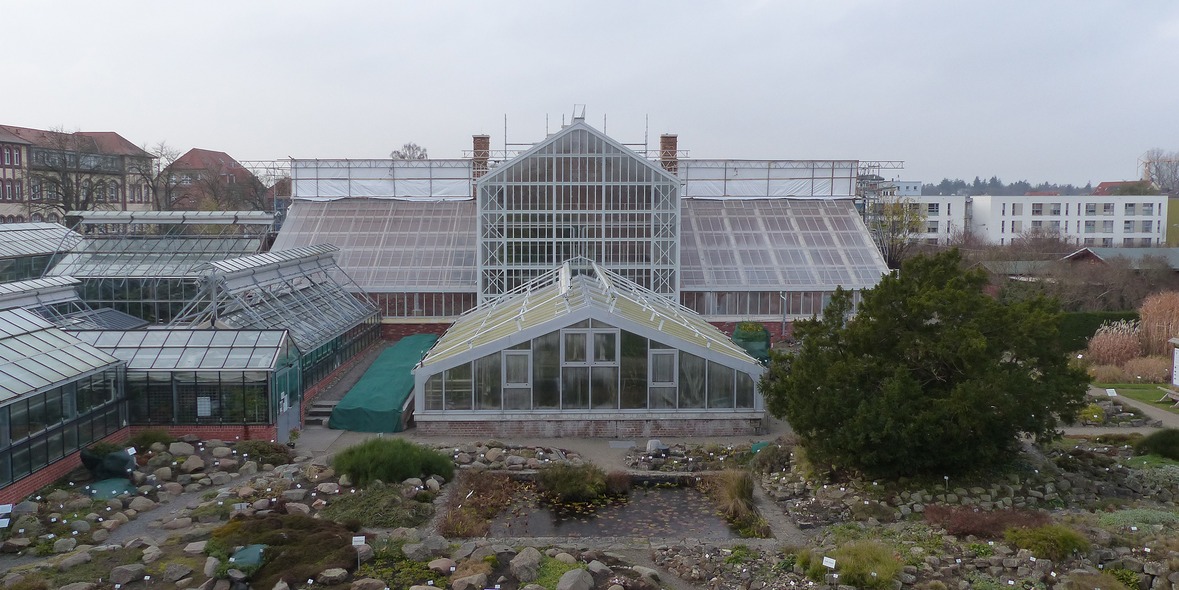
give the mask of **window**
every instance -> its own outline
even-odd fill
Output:
[[[1153,221],[1149,220],[1142,220],[1141,223],[1141,232],[1146,233],[1150,233],[1154,231],[1154,226]]]
[[[1012,233],[1017,234],[1022,232],[1023,228],[1022,221],[1014,220],[1011,225]]]
[[[23,200],[23,186],[22,181],[18,180],[14,182],[14,200],[18,202]]]
[[[947,217],[952,215],[952,203],[947,203],[946,213]]]
[[[1043,221],[1041,220],[1035,220],[1031,221],[1031,227],[1034,229],[1041,229],[1043,226]]]
[[[936,234],[939,230],[939,222],[935,220],[936,221],[928,221],[926,228],[926,233],[931,233]]]
[[[12,152],[10,147],[5,147],[3,155],[5,165],[12,165]]]
[[[1084,233],[1096,233],[1096,221],[1084,221]]]
[[[1048,228],[1052,230],[1059,232],[1061,228],[1061,222],[1058,220],[1049,221]]]
[[[1049,215],[1059,216],[1061,213],[1061,208],[1060,203],[1053,203],[1049,205]]]
[[[1034,216],[1039,216],[1043,215],[1043,203],[1032,203],[1031,214]]]
[[[927,206],[927,215],[939,215],[940,207],[938,203],[928,203]]]
[[[1107,238],[1102,238],[1102,247],[1112,247],[1113,245],[1113,238],[1111,237],[1105,237]]]
[[[1001,234],[1004,233],[1006,233],[1006,221],[1001,221]]]
[[[1133,216],[1137,214],[1136,209],[1136,203],[1125,203],[1124,208],[1124,215],[1129,216]]]
[[[1113,233],[1114,229],[1114,222],[1111,220],[1103,221],[1102,229],[1102,233]]]
[[[1141,206],[1141,214],[1145,216],[1154,216],[1154,203],[1143,203]]]
[[[1123,233],[1130,233],[1134,231],[1135,222],[1131,220],[1125,220],[1123,226]]]
[[[1128,238],[1123,238],[1123,246],[1126,247],[1131,247],[1135,244],[1135,240],[1136,239],[1127,237]]]
[[[1023,203],[1012,203],[1012,215],[1023,215]]]
[[[1094,246],[1095,244],[1095,238],[1084,238],[1083,243],[1086,246]]]
[[[14,149],[14,165],[19,167],[21,164],[21,151],[19,147]]]
[[[1106,215],[1106,216],[1114,214],[1114,203],[1110,202],[1102,203],[1102,215]]]
[[[1085,216],[1095,216],[1097,213],[1097,203],[1086,203],[1085,206]]]
[[[118,182],[113,181],[108,184],[108,200],[111,202],[118,202]]]
[[[1139,245],[1144,247],[1148,247],[1154,245],[1151,238],[1148,237],[1144,238],[1139,238]]]

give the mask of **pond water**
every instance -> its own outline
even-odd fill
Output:
[[[611,537],[693,538],[711,540],[725,540],[739,538],[722,518],[716,515],[714,506],[702,492],[690,487],[634,487],[626,500],[598,506],[578,512],[559,514],[540,502],[539,498],[532,493],[491,522],[490,532],[491,537]]]

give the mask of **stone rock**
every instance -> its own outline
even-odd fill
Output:
[[[59,489],[49,493],[46,497],[49,503],[54,503],[59,504],[63,503],[70,498],[70,493],[64,490]]]
[[[11,532],[21,536],[36,537],[44,533],[44,526],[35,515],[30,514],[26,514],[17,518],[10,526]],[[19,531],[24,528],[23,534]]]
[[[289,585],[285,581],[279,580],[271,590],[290,590]]]
[[[83,519],[78,519],[80,520],[75,520],[69,523],[69,526],[72,531],[76,531],[80,533],[85,533],[90,531],[92,527],[90,523]]]
[[[346,473],[339,476],[338,482],[341,487],[352,487],[353,483],[350,477]]]
[[[415,543],[420,541],[420,536],[418,531],[414,528],[403,527],[399,527],[389,532],[389,539],[395,541],[402,540],[408,543]]]
[[[456,562],[451,559],[443,557],[430,561],[428,564],[429,569],[437,573],[445,575],[449,575],[454,567],[456,567]]]
[[[407,486],[411,486],[415,488],[420,488],[424,485],[422,479],[415,477],[411,477],[413,478],[408,478],[401,483]]]
[[[170,481],[173,476],[173,472],[170,466],[164,466],[166,467],[161,467],[155,470],[153,474],[158,480],[163,481]]]
[[[221,563],[219,559],[215,557],[209,556],[206,560],[205,564],[203,568],[203,573],[206,577],[211,578],[214,576]]]
[[[179,517],[165,522],[162,527],[167,530],[175,530],[191,526],[193,521],[191,517]]]
[[[211,453],[214,458],[222,459],[228,457],[232,455],[232,449],[223,446],[221,447],[212,448]]]
[[[439,492],[441,485],[436,479],[430,478],[425,481],[425,485],[428,490],[432,492]]]
[[[26,549],[32,545],[32,540],[28,538],[16,537],[7,540],[0,544],[0,553],[17,553]]]
[[[163,551],[158,547],[153,545],[149,545],[144,548],[143,554],[141,560],[144,564],[149,564],[155,562],[163,556]]]
[[[285,504],[288,514],[300,513],[305,515],[310,514],[311,508],[307,504],[294,502],[289,502]]]
[[[235,586],[239,584],[244,584],[248,576],[242,571],[236,568],[232,568],[227,570],[226,574],[229,579]]]
[[[455,579],[451,581],[451,590],[482,590],[487,587],[488,578],[486,574],[482,573]]]
[[[490,462],[495,462],[500,460],[505,454],[503,449],[499,448],[492,448],[487,451],[485,455],[485,459]]]
[[[229,473],[223,472],[213,472],[210,476],[211,485],[220,486],[226,485],[231,481],[232,477]]]
[[[206,547],[207,541],[195,541],[190,543],[189,543],[184,547],[183,552],[190,554],[200,554],[204,552]]]
[[[253,502],[250,507],[254,510],[262,510],[270,508],[270,500],[267,498],[263,498]]]
[[[168,582],[174,583],[192,573],[193,568],[180,563],[169,563],[166,567],[163,573],[163,579]]]
[[[100,543],[107,540],[109,537],[109,531],[103,529],[99,529],[94,531],[91,535],[91,539],[95,542]]]
[[[660,579],[658,571],[652,568],[636,565],[631,567],[632,571],[639,575],[645,579],[653,582],[658,583]]]
[[[93,590],[98,587],[96,584],[87,582],[78,582],[62,586],[57,590]]]
[[[90,562],[92,558],[89,552],[78,552],[73,554],[68,555],[60,561],[59,561],[57,566],[60,571],[66,571],[80,565]]]
[[[566,552],[558,552],[554,557],[554,559],[562,563],[571,565],[577,563],[577,559],[570,554]]]
[[[414,561],[428,561],[433,558],[444,556],[449,548],[449,544],[447,540],[440,536],[435,535],[425,538],[421,543],[409,543],[404,545],[402,549],[404,554],[410,559]]]
[[[142,496],[133,497],[128,504],[128,508],[129,508],[138,512],[145,512],[155,508],[156,504],[154,501]]]
[[[367,562],[375,557],[375,552],[372,546],[367,544],[356,546],[357,555],[360,562]]]
[[[318,485],[316,489],[319,493],[328,494],[337,494],[339,491],[339,484],[332,482],[326,482]]]
[[[169,453],[174,456],[181,455],[193,455],[196,451],[194,446],[185,442],[174,442],[169,445],[168,450]]]
[[[384,581],[372,578],[366,578],[364,579],[356,580],[352,582],[350,590],[384,590],[387,586]]]
[[[140,580],[145,576],[146,567],[142,564],[127,564],[114,567],[110,574],[110,581],[115,584],[119,584],[123,585]]]
[[[342,583],[348,576],[347,570],[340,568],[331,568],[321,572],[316,579],[319,584],[332,585]]]
[[[181,464],[180,469],[187,474],[202,470],[205,468],[205,463],[203,459],[195,455],[190,456]]]
[[[65,503],[65,509],[71,511],[75,511],[87,509],[92,505],[93,501],[88,498],[76,498]]]
[[[295,489],[289,489],[282,492],[282,497],[289,501],[294,501],[298,502],[304,500],[308,493],[306,489],[297,488]]]
[[[608,576],[613,574],[612,570],[602,562],[593,559],[588,565],[588,571],[593,575]]]
[[[569,571],[562,575],[556,587],[556,590],[593,590],[594,584],[592,575],[586,570],[580,568]]]
[[[237,472],[244,475],[252,475],[257,473],[259,469],[256,461],[247,461],[241,465]]]
[[[521,582],[530,582],[537,578],[539,567],[543,556],[535,547],[525,547],[510,563],[510,572]]]

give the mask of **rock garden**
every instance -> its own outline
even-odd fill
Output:
[[[388,588],[623,590],[667,588],[767,589],[820,586],[855,588],[1172,588],[1179,584],[1179,515],[1174,502],[1179,486],[1179,432],[1165,430],[1145,439],[1139,433],[1065,438],[1041,447],[1029,443],[1011,468],[960,479],[873,481],[818,469],[790,439],[727,445],[651,445],[632,451],[615,472],[590,464],[571,449],[513,445],[497,441],[426,447],[395,438],[372,439],[324,461],[295,456],[284,446],[256,441],[138,440],[119,487],[81,471],[13,507],[12,526],[3,531],[0,586],[15,589],[200,588],[207,590],[310,588],[377,590]]]

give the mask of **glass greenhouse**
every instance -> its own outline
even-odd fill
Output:
[[[70,250],[81,240],[81,236],[56,223],[20,223],[16,224],[0,224],[0,283],[41,277],[45,271],[61,253]]]

